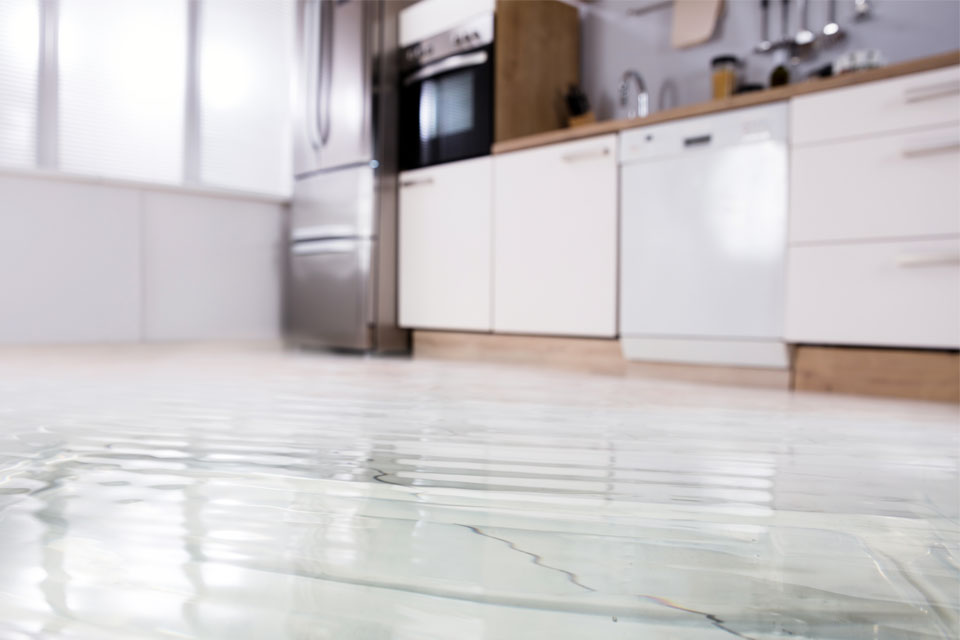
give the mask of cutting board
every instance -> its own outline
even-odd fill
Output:
[[[674,7],[672,37],[672,44],[674,48],[685,48],[701,44],[709,40],[714,32],[721,12],[723,0],[674,0]]]

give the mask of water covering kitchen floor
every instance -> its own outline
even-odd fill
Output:
[[[958,632],[958,413],[952,406],[677,384],[486,365],[285,353],[274,349],[121,347],[0,350],[0,638],[450,639],[955,638]]]

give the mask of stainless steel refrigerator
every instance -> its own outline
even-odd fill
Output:
[[[397,13],[407,3],[378,0],[300,0],[297,5],[298,65],[294,123],[295,185],[290,218],[284,317],[287,341],[296,345],[380,352],[403,351],[408,348],[408,334],[396,326],[396,266],[397,154],[396,150],[397,78]]]

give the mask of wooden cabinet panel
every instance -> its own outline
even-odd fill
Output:
[[[494,138],[496,142],[566,127],[566,112],[563,97],[570,84],[579,84],[580,46],[579,15],[576,7],[557,0],[498,0],[496,7]]]

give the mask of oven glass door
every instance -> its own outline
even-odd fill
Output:
[[[413,169],[488,154],[493,140],[493,72],[492,45],[445,58],[408,73],[402,80],[401,93],[400,140],[400,160],[402,169]]]

